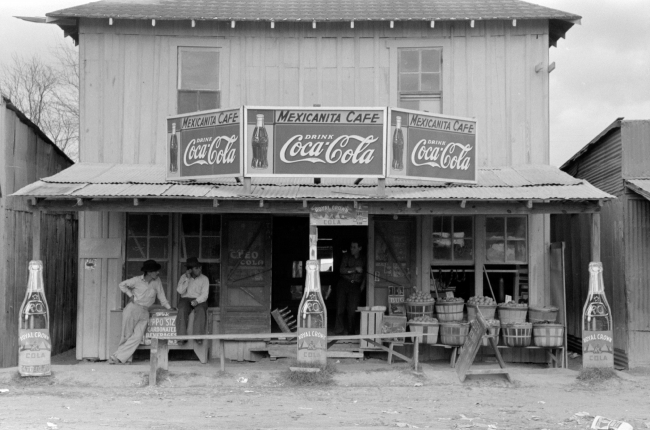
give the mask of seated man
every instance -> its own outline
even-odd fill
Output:
[[[189,257],[186,262],[187,272],[181,276],[178,284],[177,291],[180,295],[178,303],[178,312],[176,320],[176,335],[186,335],[189,315],[194,309],[194,321],[192,335],[205,334],[207,303],[209,288],[209,281],[207,277],[202,274],[202,268],[201,264],[196,257]],[[197,344],[201,344],[203,340],[196,340]],[[180,346],[187,341],[179,341]]]

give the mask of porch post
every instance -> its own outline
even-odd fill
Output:
[[[592,218],[591,241],[591,262],[601,262],[600,249],[600,213],[592,213]]]

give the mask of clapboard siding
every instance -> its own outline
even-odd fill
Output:
[[[277,23],[274,30],[266,23],[237,22],[235,30],[227,23],[198,22],[194,29],[189,22],[158,22],[153,28],[149,21],[115,20],[113,27],[105,20],[81,20],[82,105],[81,159],[86,162],[164,163],[165,117],[176,114],[176,46],[219,46],[221,50],[221,86],[223,107],[249,105],[310,106],[370,106],[395,105],[396,74],[391,72],[390,46],[443,46],[443,114],[475,117],[478,121],[479,166],[530,163],[548,163],[548,72],[534,72],[536,64],[548,65],[548,34],[546,21],[522,21],[514,28],[510,21],[477,22],[474,29],[467,23],[438,22],[433,30],[427,22],[396,23],[392,30],[387,23],[355,23],[354,30],[346,23],[318,23],[316,30],[306,23]]]

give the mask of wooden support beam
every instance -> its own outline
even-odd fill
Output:
[[[31,197],[29,200],[31,206],[36,206],[38,201],[39,200],[35,197]]]
[[[435,28],[435,22],[436,21],[432,20],[430,22],[430,28],[433,28],[431,29]]]
[[[151,23],[153,28],[154,27],[156,26],[156,20],[154,19],[152,19]]]
[[[264,201],[262,198],[259,202],[259,207],[262,208],[264,207]]]
[[[394,22],[395,21],[391,20],[389,26],[390,24],[390,28],[393,29],[394,27]]]
[[[271,21],[270,24],[271,29],[274,29],[275,27],[275,22],[273,21]]]
[[[378,182],[377,195],[380,196],[385,196],[385,182],[386,182],[385,178],[378,178]]]
[[[196,23],[194,19],[192,19],[191,22],[191,26],[193,29],[196,25]]]
[[[77,198],[76,201],[77,206],[83,206],[83,199],[81,198]]]
[[[461,200],[460,205],[460,207],[464,209],[466,207],[467,201],[468,200]]]
[[[407,200],[406,204],[407,208],[409,208],[410,209],[412,205],[412,204],[411,200]]]
[[[358,202],[359,201],[355,200],[353,201],[353,205],[355,209],[358,208]]]
[[[548,73],[550,73],[554,70],[556,66],[555,62],[553,62],[549,65],[548,69]]]
[[[543,63],[542,62],[538,63],[535,67],[535,72],[538,73],[543,69]]]
[[[354,29],[354,21],[351,21],[350,24],[350,28],[353,29]]]
[[[140,202],[140,201],[138,198],[134,198],[133,201],[133,205],[135,206],[139,206]]]
[[[591,240],[591,262],[600,262],[601,255],[600,254],[601,249],[600,240],[601,221],[600,217],[600,213],[594,213],[591,215],[592,219]]]
[[[218,199],[214,198],[216,199],[213,199],[213,207],[215,208],[219,207],[219,203]]]
[[[112,26],[113,24],[113,18],[109,18],[109,26]]]
[[[244,177],[244,186],[243,193],[246,194],[250,194],[251,192],[251,178],[249,177]]]
[[[233,29],[235,28],[235,24],[236,24],[235,20],[232,20],[231,23],[231,28]]]
[[[308,199],[307,201],[306,199],[302,201],[302,206],[303,208],[307,208],[308,206]]]
[[[526,207],[530,209],[533,207],[533,202],[532,200],[528,200],[526,204]]]

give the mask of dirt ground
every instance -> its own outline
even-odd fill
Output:
[[[253,363],[226,362],[226,372],[220,372],[218,360],[203,365],[191,357],[172,354],[168,373],[157,387],[148,387],[148,361],[146,356],[138,356],[132,365],[109,365],[105,362],[76,362],[73,350],[53,358],[53,376],[49,378],[19,378],[16,368],[0,369],[0,429],[207,429],[365,428],[380,427],[448,429],[588,429],[594,414],[629,422],[636,429],[650,428],[650,371],[618,372],[619,377],[604,383],[585,383],[576,380],[581,357],[571,360],[570,369],[549,369],[535,365],[512,365],[508,367],[514,381],[511,385],[499,376],[469,379],[462,384],[447,362],[423,363],[421,372],[415,373],[404,363],[388,365],[383,357],[362,360],[339,359],[333,385],[314,387],[291,387],[283,375],[290,363],[286,360],[271,361],[267,359]]]

